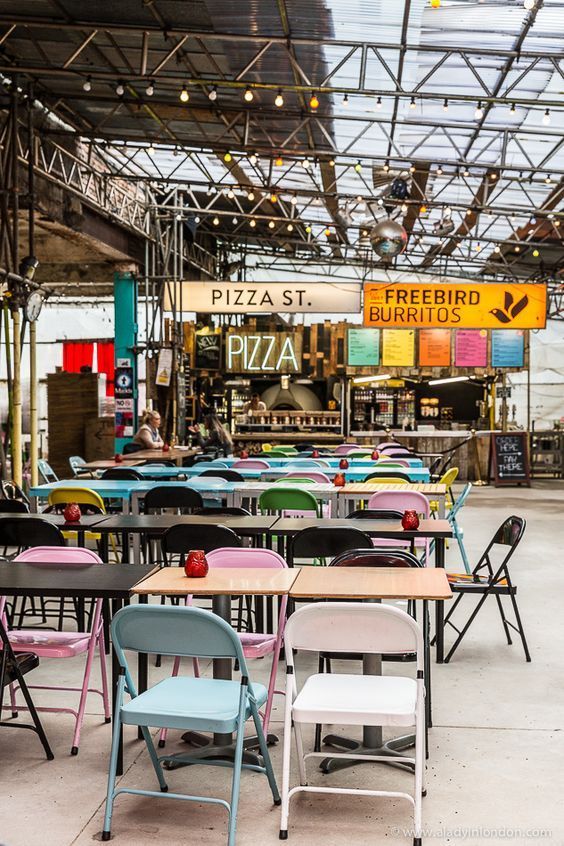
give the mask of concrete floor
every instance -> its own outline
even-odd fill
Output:
[[[450,664],[433,667],[434,727],[431,731],[427,797],[424,801],[425,843],[472,846],[495,843],[524,844],[564,844],[564,816],[561,805],[564,751],[563,619],[564,571],[559,558],[564,547],[563,485],[543,481],[531,489],[474,488],[462,519],[469,553],[473,561],[501,521],[512,513],[526,516],[528,530],[511,566],[533,661],[527,665],[519,643],[507,647],[494,601],[485,608]],[[70,757],[71,716],[45,713],[42,718],[56,756],[54,762],[45,761],[37,738],[32,733],[0,729],[0,843],[4,846],[84,846],[100,839],[111,728],[103,724],[99,698],[91,696],[78,757]],[[293,799],[289,841],[297,846],[332,846],[336,844],[380,846],[412,842],[410,811],[407,803],[381,799],[318,795]],[[119,846],[192,843],[208,846],[226,843],[226,813],[218,807],[122,795],[115,804],[113,838]],[[279,809],[272,806],[265,777],[250,772],[243,775],[237,842],[243,846],[278,843]],[[324,777],[310,765],[310,783],[411,790],[412,778],[404,772],[372,763]],[[169,774],[170,788],[228,797],[228,772],[218,768],[191,767]],[[126,731],[124,784],[135,787],[154,787],[146,752],[133,731]],[[79,659],[57,663],[57,674],[71,684],[78,682],[83,664]],[[55,663],[45,662],[35,674],[36,684],[53,678]],[[446,557],[450,569],[460,569],[457,549],[451,545]],[[269,667],[262,661],[251,663],[255,678],[263,680]],[[281,736],[281,700],[279,696],[272,729]],[[280,744],[271,751],[278,778],[282,769]],[[178,732],[171,732],[168,749],[181,749]],[[153,680],[167,670],[150,669]]]

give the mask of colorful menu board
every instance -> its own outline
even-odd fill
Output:
[[[349,366],[375,366],[379,365],[380,359],[380,329],[349,329],[347,335],[347,361]]]
[[[419,366],[449,366],[451,362],[451,331],[448,329],[422,329],[419,333]]]
[[[455,340],[455,367],[487,367],[487,342],[488,334],[486,330],[457,330]]]
[[[491,366],[500,368],[509,367],[524,367],[524,334],[522,330],[507,330],[492,330],[491,337]]]
[[[383,367],[404,366],[414,366],[415,362],[415,330],[393,330],[383,329],[383,336],[382,363]]]

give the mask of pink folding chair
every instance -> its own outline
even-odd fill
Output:
[[[418,491],[387,490],[384,490],[373,493],[368,502],[368,508],[373,509],[385,509],[394,510],[402,512],[406,510],[414,510],[425,519],[430,518],[430,505],[429,501],[425,495]],[[429,538],[415,540],[415,546],[421,548],[425,548],[425,564],[429,564]],[[385,538],[382,541],[378,540],[377,546],[384,546],[391,545],[384,542]]]
[[[382,442],[377,445],[375,449],[379,452],[386,449],[387,448],[392,447],[397,448],[395,447],[400,448],[401,446],[399,443],[395,442]]]
[[[75,718],[75,726],[71,751],[72,756],[78,754],[80,736],[86,705],[88,692],[97,693],[103,698],[105,722],[110,723],[111,714],[106,665],[102,610],[102,598],[95,601],[92,621],[89,631],[77,632],[13,629],[8,632],[10,643],[15,653],[33,652],[40,658],[72,658],[80,654],[88,654],[81,688],[49,685],[29,685],[30,688],[49,690],[81,692],[78,709],[57,707],[37,706],[37,711],[71,713]],[[102,563],[101,559],[91,550],[72,547],[50,547],[46,546],[28,549],[15,558],[14,562],[32,562],[49,565],[56,564],[62,567],[74,567]],[[91,671],[97,645],[99,649],[102,691],[89,687]],[[16,705],[16,690],[13,686],[10,690],[11,696],[12,713],[16,713],[18,707],[27,710],[24,706]],[[0,597],[0,617],[6,622],[5,609],[6,597]]]
[[[345,455],[352,451],[358,450],[359,447],[358,444],[342,444],[337,446],[334,451],[334,455]]]
[[[303,471],[292,471],[280,478],[287,479],[298,478],[307,479],[314,482],[319,482],[330,483],[331,479],[324,472],[307,469]]]
[[[241,459],[236,461],[231,465],[231,469],[235,470],[242,469],[270,469],[268,462],[262,459]]]
[[[245,658],[262,658],[269,654],[273,655],[269,680],[267,701],[262,715],[264,732],[267,737],[274,693],[284,693],[275,689],[275,685],[280,653],[282,647],[286,617],[287,596],[281,596],[277,633],[254,633],[238,632]],[[206,556],[210,568],[261,568],[280,569],[288,567],[286,562],[276,551],[260,548],[223,547],[209,552]],[[177,657],[174,662],[172,676],[178,676],[181,658]],[[166,740],[167,730],[163,729],[160,734],[159,747],[163,746]],[[194,659],[194,675],[199,677],[198,659]],[[186,605],[192,605],[192,596],[186,596]]]

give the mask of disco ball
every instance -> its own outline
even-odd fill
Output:
[[[382,258],[393,258],[403,253],[407,245],[408,236],[406,231],[402,225],[390,219],[388,219],[378,223],[371,231],[370,236],[370,241],[375,252]]]

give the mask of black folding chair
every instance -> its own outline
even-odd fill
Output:
[[[0,654],[0,727],[10,727],[27,729],[33,731],[39,736],[48,760],[53,760],[54,756],[25,681],[24,676],[39,665],[39,658],[34,653],[21,653],[17,655],[12,650],[8,636],[0,618],[0,640],[2,647]],[[12,721],[2,721],[2,712],[4,696],[4,691],[12,684],[16,684],[21,690],[34,725]],[[12,717],[17,717],[17,713],[12,713]]]
[[[409,482],[411,481],[408,474],[400,471],[392,470],[389,471],[384,468],[382,472],[376,472],[370,473],[365,477],[364,482],[368,482],[372,479],[376,479],[384,477],[387,479],[391,478]]]
[[[100,477],[104,480],[133,480],[140,481],[145,478],[143,475],[133,468],[126,467],[122,468],[115,467],[117,468],[109,468],[104,471]]]
[[[206,470],[199,474],[198,477],[214,477],[221,478],[227,481],[239,481],[243,482],[244,478],[241,474],[234,470],[218,468],[216,469],[212,469]]]
[[[373,549],[373,543],[368,535],[357,528],[344,526],[338,527],[309,526],[299,532],[291,538],[288,544],[288,566],[292,567],[296,558],[317,559],[332,558],[342,553],[355,549]]]
[[[29,506],[24,501],[13,499],[6,499],[0,498],[0,514],[21,514],[30,512]]]
[[[135,443],[131,442],[124,445],[122,454],[125,456],[126,455],[134,454],[136,452],[141,451],[146,448],[140,444]]]
[[[448,663],[485,602],[490,595],[495,597],[508,645],[512,644],[510,628],[520,635],[527,663],[531,659],[524,631],[516,600],[516,587],[511,580],[508,563],[523,536],[526,526],[525,518],[511,516],[505,520],[497,530],[477,564],[470,574],[447,574],[452,591],[458,595],[444,620],[445,625],[451,626],[459,634],[444,660]],[[467,621],[460,630],[452,621],[452,616],[464,597],[469,594],[481,596]],[[500,597],[509,596],[515,617],[515,624],[507,619]],[[498,565],[492,559],[498,546],[508,547],[507,552]]]
[[[252,516],[251,512],[243,507],[227,506],[213,506],[207,507],[205,506],[201,508],[194,509],[193,514],[195,515],[208,516],[219,516],[223,515],[230,516]]]
[[[170,566],[170,555],[178,555],[180,567],[184,565],[185,555],[191,550],[201,550],[207,552],[224,547],[242,547],[241,538],[232,530],[223,525],[211,526],[198,526],[179,524],[171,527],[164,532],[161,541],[161,545],[165,566]]]

